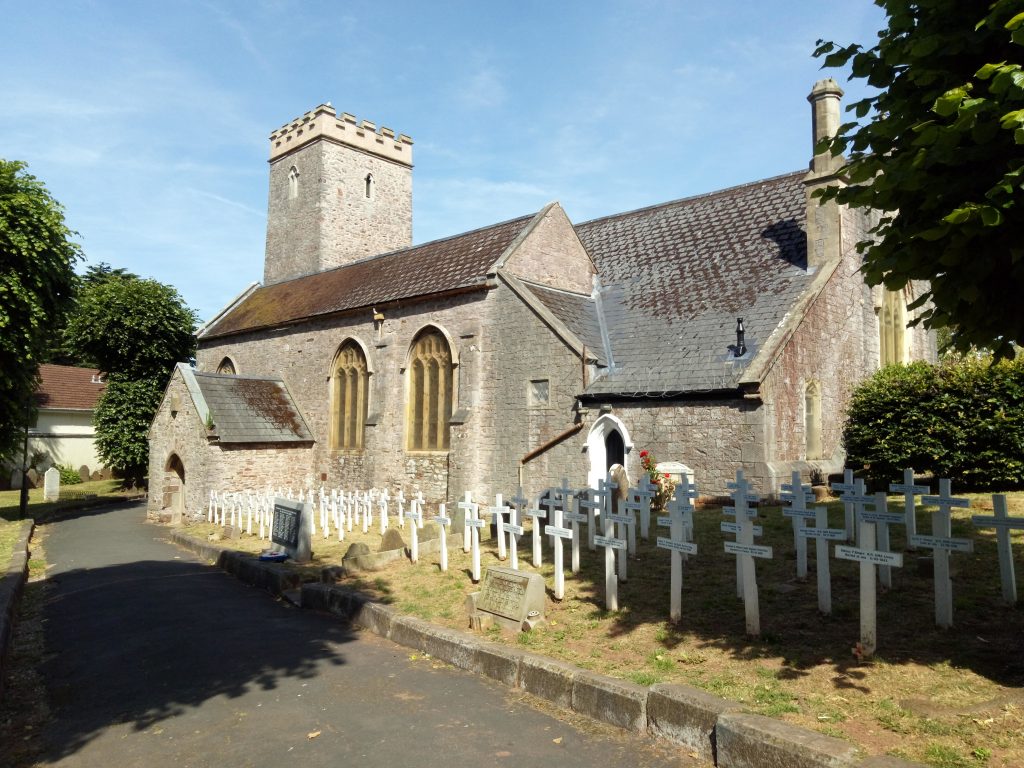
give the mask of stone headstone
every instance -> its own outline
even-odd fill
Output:
[[[230,524],[223,527],[222,538],[226,540],[237,540],[241,538],[241,527],[238,525],[230,525]],[[169,520],[168,522],[173,522],[173,520]]]
[[[90,477],[91,481],[97,481],[102,480],[102,473],[98,471],[93,471]]]
[[[88,482],[91,477],[91,471],[87,465],[82,465],[79,469],[79,475],[82,482]]]
[[[50,467],[46,472],[44,476],[44,501],[58,501],[60,494],[60,471],[55,467]]]
[[[343,557],[343,560],[353,559],[371,554],[371,550],[368,544],[361,542],[356,542],[351,544]]]
[[[402,536],[397,528],[388,528],[383,537],[378,551],[404,550],[407,545]]]
[[[671,480],[676,484],[680,483],[684,476],[687,480],[688,484],[691,486],[695,485],[695,477],[694,470],[680,462],[670,461],[668,462],[659,462],[656,466],[656,471],[662,475],[668,474]]]
[[[476,629],[483,629],[494,623],[511,630],[529,630],[544,620],[545,606],[545,590],[543,578],[539,574],[527,573],[510,568],[492,567],[485,570],[480,591],[470,594],[467,600],[471,626]]]
[[[277,497],[273,502],[273,520],[271,539],[274,544],[283,549],[293,561],[300,563],[308,562],[312,555],[311,545],[313,525],[311,504],[306,502]]]
[[[27,472],[28,482],[30,488],[35,488],[39,487],[40,481],[40,475],[34,468],[30,468]]]

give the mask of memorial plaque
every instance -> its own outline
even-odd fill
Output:
[[[567,528],[550,525],[545,526],[546,535],[552,535],[567,539],[572,539],[572,530]]]
[[[482,588],[475,598],[475,608],[477,612],[489,614],[505,626],[519,630],[528,618],[534,624],[543,617],[545,605],[545,594],[544,581],[540,575],[523,573],[511,568],[494,567],[486,569],[482,582]]]
[[[835,546],[835,556],[840,559],[869,563],[877,565],[885,565],[903,567],[903,558],[901,553],[873,550],[869,550],[846,546]]]
[[[683,553],[697,555],[697,547],[696,543],[680,541],[676,541],[670,538],[662,537],[657,537],[656,544],[658,547]]]
[[[720,523],[720,530],[723,532],[738,534],[743,524],[724,521]],[[763,536],[763,527],[759,525],[752,525],[753,536]]]
[[[595,541],[596,545],[613,549],[626,549],[626,540],[611,537],[601,536],[595,536]]]
[[[723,543],[725,551],[733,554],[742,555],[748,555],[754,557],[765,558],[769,559],[772,558],[772,546],[748,545],[737,542],[730,542],[728,541]]]
[[[909,537],[909,543],[917,547],[969,553],[973,552],[973,542],[968,539],[922,535],[919,534]]]
[[[282,548],[294,562],[304,563],[310,561],[312,554],[311,544],[312,534],[312,507],[310,503],[282,498],[275,498],[273,504],[274,511],[271,538],[272,542]]]

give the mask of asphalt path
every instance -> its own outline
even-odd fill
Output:
[[[328,616],[295,608],[199,562],[165,540],[164,528],[146,523],[142,505],[127,505],[84,513],[47,525],[46,547],[50,585],[43,613],[48,657],[43,670],[54,715],[42,734],[46,764],[71,768],[250,766],[416,766],[422,768],[469,766],[698,766],[683,749],[562,715],[490,681],[436,662]]]

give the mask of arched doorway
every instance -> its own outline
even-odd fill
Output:
[[[621,420],[610,414],[604,414],[595,421],[588,434],[587,441],[587,452],[589,460],[588,485],[596,489],[598,481],[605,477],[610,466],[616,463],[622,464],[628,471],[627,457],[633,446],[627,429]]]
[[[171,511],[172,514],[180,514],[184,511],[185,501],[185,468],[178,454],[171,454],[165,466],[163,488],[163,508]]]

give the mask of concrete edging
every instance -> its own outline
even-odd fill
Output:
[[[585,670],[561,661],[484,640],[471,633],[437,626],[418,618],[400,615],[393,607],[373,601],[342,586],[323,583],[301,584],[301,607],[332,613],[381,637],[539,697],[557,706],[639,734],[648,733],[670,740],[720,768],[924,768],[918,764],[890,757],[859,758],[859,750],[851,743],[775,719],[741,712],[741,705],[684,685],[658,684],[648,687]],[[273,593],[274,578],[255,572],[280,571],[271,564],[260,563],[240,553],[209,545],[179,532],[172,532],[171,540],[219,565],[243,580],[262,586]],[[246,560],[251,566],[239,566],[238,560]]]
[[[21,530],[12,553],[11,560],[0,582],[0,699],[3,695],[3,687],[4,673],[9,656],[17,610],[28,575],[29,546],[35,523],[32,519],[22,521]]]

